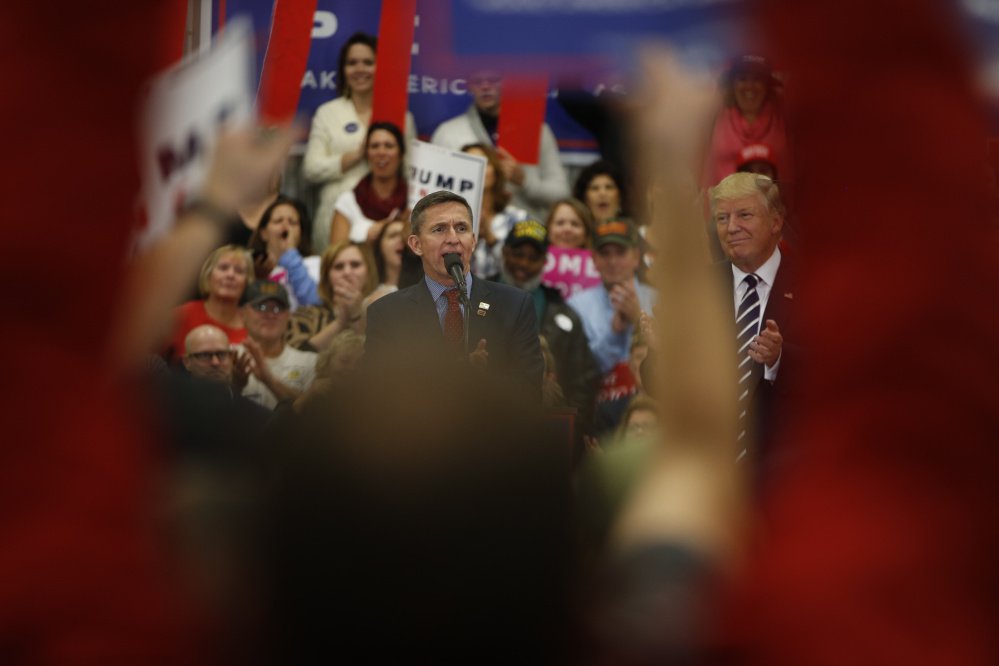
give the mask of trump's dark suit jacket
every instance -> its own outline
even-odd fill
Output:
[[[540,395],[544,363],[538,339],[538,324],[530,294],[521,289],[473,278],[470,297],[471,309],[469,319],[469,351],[473,351],[480,339],[486,339],[488,355],[488,373],[493,376],[507,378]],[[365,366],[380,369],[421,365],[432,367],[436,363],[453,359],[456,355],[445,343],[435,304],[423,279],[416,284],[388,295],[374,302],[368,309],[365,351]]]
[[[754,454],[760,464],[765,468],[770,466],[770,458],[773,453],[771,444],[778,428],[782,410],[793,390],[795,374],[799,372],[801,359],[800,338],[796,327],[795,300],[798,296],[795,291],[794,264],[787,254],[783,254],[764,310],[761,317],[760,330],[764,330],[767,320],[774,320],[782,336],[782,350],[777,378],[772,384],[765,380],[762,365],[753,362],[758,368],[751,380],[749,405],[747,412],[756,441]],[[727,302],[731,304],[733,297],[733,277],[731,263],[724,261],[717,264],[719,277],[722,281]],[[733,351],[735,348],[735,340],[733,336]]]

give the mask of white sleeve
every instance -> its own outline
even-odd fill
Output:
[[[366,242],[368,231],[375,222],[364,216],[356,200],[353,190],[342,193],[338,198],[335,205],[335,210],[343,215],[350,223],[349,239],[354,242],[361,243]]]

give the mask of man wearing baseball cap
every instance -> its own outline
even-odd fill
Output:
[[[285,344],[285,336],[290,318],[288,293],[282,285],[268,280],[259,280],[247,285],[243,299],[244,321],[248,336],[241,345],[245,351],[241,351],[236,362],[235,375],[240,379],[246,376],[246,384],[242,391],[242,395],[270,409],[275,408],[279,402],[294,399],[310,385],[314,379],[317,354],[296,349]]]
[[[633,332],[643,311],[650,314],[657,295],[654,289],[637,281],[636,273],[641,260],[637,229],[629,218],[614,218],[597,226],[594,232],[594,264],[601,277],[602,284],[575,294],[568,301],[568,305],[576,311],[582,321],[591,349],[602,373],[606,374],[616,365],[627,360]]]
[[[502,253],[501,281],[529,292],[534,304],[540,331],[547,341],[555,361],[556,378],[565,395],[568,405],[578,410],[584,429],[589,422],[601,373],[591,352],[582,323],[575,311],[567,305],[559,290],[540,284],[546,260],[548,244],[546,227],[532,218],[515,224],[506,237]]]

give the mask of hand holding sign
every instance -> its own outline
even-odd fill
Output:
[[[519,186],[524,184],[524,172],[523,168],[513,155],[501,146],[495,150],[499,158],[502,170],[507,181],[515,184]]]
[[[212,160],[200,196],[223,210],[234,211],[241,207],[262,199],[267,192],[275,172],[279,169],[293,142],[302,132],[292,128],[263,130],[243,129],[223,134],[218,139]]]

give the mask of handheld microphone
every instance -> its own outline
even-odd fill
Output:
[[[444,257],[445,266],[448,272],[454,280],[459,291],[459,295],[463,301],[467,300],[466,285],[464,277],[464,266],[461,257],[458,253],[446,253]]]

